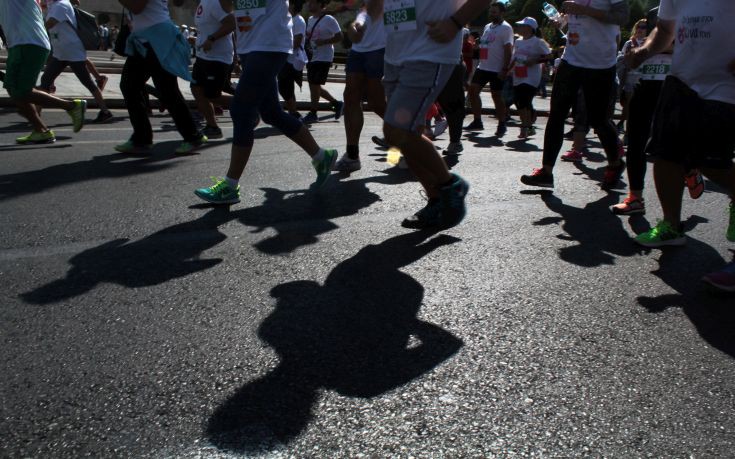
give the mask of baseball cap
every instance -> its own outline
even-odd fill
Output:
[[[536,20],[532,17],[526,17],[522,19],[522,20],[515,23],[517,25],[523,25],[530,26],[534,31],[538,28],[538,24]]]

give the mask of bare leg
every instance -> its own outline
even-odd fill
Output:
[[[367,79],[367,95],[369,107],[375,113],[382,118],[384,117],[386,108],[386,99],[384,89],[381,79],[373,78],[375,79]]]
[[[653,172],[656,189],[663,212],[663,219],[677,229],[680,223],[680,218],[682,203],[682,196],[684,185],[685,168],[676,163],[660,159],[654,162]]]
[[[321,88],[319,85],[311,84],[310,82],[309,87],[310,91],[311,111],[316,113],[318,110],[318,103],[320,98],[321,92]]]
[[[482,87],[474,83],[472,83],[469,90],[468,97],[471,106],[471,110],[475,119],[480,119],[481,117],[482,102],[481,101],[480,94]]]
[[[99,72],[94,64],[87,58],[85,62],[85,65],[87,69],[93,76],[96,80],[100,79],[102,75]]]
[[[336,103],[337,101],[324,87],[320,86],[320,96],[326,100],[327,100],[332,103]]]
[[[347,73],[345,89],[343,96],[345,104],[344,113],[344,124],[346,135],[346,142],[348,146],[358,145],[364,122],[364,117],[362,107],[362,92],[366,85],[366,79],[364,74],[360,73]]]
[[[507,107],[504,100],[502,96],[502,91],[492,91],[491,94],[494,104],[496,112],[496,117],[499,123],[505,123],[507,112]]]

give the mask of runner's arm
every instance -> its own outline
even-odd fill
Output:
[[[489,7],[491,0],[467,0],[463,6],[453,15],[441,21],[427,23],[429,26],[428,35],[434,40],[441,43],[445,43],[451,41],[462,29],[464,24],[468,24],[474,19],[483,11]]]
[[[49,18],[45,21],[45,25],[46,29],[50,29],[57,25],[59,21],[57,19],[53,18]]]
[[[383,13],[383,0],[366,0],[365,2],[366,6],[366,10],[368,14],[372,19],[377,21]]]
[[[675,21],[671,20],[664,20],[659,18],[655,27],[649,36],[644,45],[634,49],[625,56],[625,62],[629,67],[634,69],[641,65],[645,60],[652,56],[660,53],[666,50],[671,44],[675,37]]]
[[[582,15],[590,17],[604,23],[622,26],[628,24],[630,13],[630,9],[627,1],[623,1],[613,4],[610,9],[606,11],[579,4],[571,0],[563,1],[563,9],[566,14]]]

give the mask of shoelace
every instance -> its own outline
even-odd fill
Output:
[[[211,177],[210,177],[215,184],[209,188],[213,192],[219,192],[226,188],[230,186],[229,185],[223,178]]]

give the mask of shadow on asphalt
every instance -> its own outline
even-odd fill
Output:
[[[331,192],[332,186],[316,192],[307,190],[283,191],[273,188],[264,188],[265,200],[258,206],[232,211],[229,206],[199,205],[195,207],[208,209],[207,213],[195,220],[171,226],[139,240],[131,242],[127,239],[118,239],[85,251],[71,258],[69,262],[72,266],[64,279],[57,280],[21,295],[22,300],[35,304],[47,304],[61,301],[86,293],[103,281],[131,288],[161,284],[217,265],[222,259],[200,259],[201,254],[225,240],[226,236],[218,228],[229,222],[237,220],[243,224],[255,228],[252,233],[260,233],[271,227],[276,234],[261,240],[253,246],[261,252],[273,255],[281,255],[319,241],[319,235],[338,228],[332,219],[352,215],[380,200],[379,196],[367,188],[369,183],[396,184],[405,182],[407,174],[388,171],[379,176],[341,182],[338,186],[340,192]]]
[[[439,247],[459,242],[458,238],[426,232],[411,232],[363,248],[354,256],[338,264],[330,273],[323,286],[313,281],[298,281],[281,284],[271,290],[271,295],[278,300],[275,309],[258,328],[258,336],[278,353],[281,363],[265,375],[248,383],[233,394],[215,410],[208,422],[207,435],[217,448],[238,453],[266,452],[292,440],[308,426],[321,389],[332,390],[346,397],[373,398],[408,383],[454,355],[462,347],[462,341],[444,329],[416,318],[423,299],[424,286],[399,269],[415,262]]]
[[[181,141],[177,140],[155,143],[149,155],[125,155],[114,151],[112,145],[105,144],[104,148],[108,148],[111,154],[95,156],[88,160],[64,163],[37,170],[10,174],[0,175],[0,201],[30,194],[38,193],[51,189],[73,183],[77,183],[104,178],[119,178],[133,175],[153,173],[174,166],[173,162],[169,163],[164,162],[180,159],[197,154],[204,150],[222,145],[228,140],[211,141],[190,154],[177,154],[173,151],[180,145]],[[63,148],[72,144],[56,144],[40,146],[22,146],[11,148],[4,148],[0,147],[0,151],[41,148]],[[34,186],[27,186],[30,182]]]

